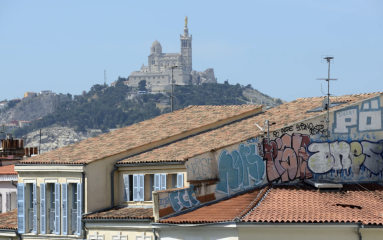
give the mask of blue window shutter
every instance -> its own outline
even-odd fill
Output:
[[[78,236],[81,236],[82,226],[81,217],[82,219],[82,187],[81,183],[77,183],[77,230],[76,232]]]
[[[139,175],[135,175],[137,174],[133,175],[133,201],[139,201],[139,197],[138,195],[139,189],[139,185],[138,187],[139,183],[138,178]]]
[[[154,177],[154,191],[160,191],[161,189],[160,185],[161,181],[160,178],[160,174],[155,174]]]
[[[139,201],[144,201],[144,174],[140,174],[139,177]]]
[[[41,234],[46,234],[46,191],[46,187],[45,183],[41,183],[40,186],[40,230]]]
[[[17,186],[17,206],[18,208],[17,213],[18,231],[20,233],[25,233],[25,184],[23,183],[18,183]]]
[[[67,183],[63,183],[62,186],[62,213],[63,235],[67,235],[68,233],[68,203],[67,205],[68,200],[67,193],[68,185]]]
[[[60,196],[60,183],[55,183],[55,225],[54,223],[55,229],[55,233],[56,235],[60,235],[60,219],[61,219],[60,215],[61,211]]]
[[[33,195],[33,228],[32,233],[37,234],[37,184],[35,183],[33,183],[33,189],[32,187]]]
[[[161,187],[160,185],[161,189],[162,190],[166,190],[166,178],[167,178],[166,174],[161,174]]]
[[[129,175],[123,175],[124,183],[124,201],[130,201],[130,196],[129,181]]]
[[[177,176],[177,188],[182,188],[184,185],[184,174],[182,173],[178,173]]]

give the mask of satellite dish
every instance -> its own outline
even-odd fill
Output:
[[[322,109],[323,111],[328,110],[331,105],[331,100],[326,98],[322,101]]]

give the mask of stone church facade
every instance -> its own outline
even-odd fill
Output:
[[[129,85],[136,88],[141,80],[146,80],[148,88],[152,91],[162,91],[171,84],[172,74],[172,68],[173,70],[173,77],[174,83],[181,85],[185,85],[189,84],[200,85],[204,83],[216,83],[217,81],[215,77],[213,67],[201,72],[194,71],[192,67],[192,35],[188,35],[187,18],[186,16],[185,21],[184,33],[180,37],[181,53],[163,53],[161,44],[156,39],[153,43],[150,49],[150,54],[148,57],[148,65],[146,66],[143,64],[140,71],[134,71],[129,77]]]

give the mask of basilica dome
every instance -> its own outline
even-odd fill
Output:
[[[161,45],[156,39],[152,44],[151,46],[152,48],[155,47],[161,47]]]
[[[156,40],[152,43],[151,49],[151,53],[154,54],[162,54],[162,47],[160,43]]]

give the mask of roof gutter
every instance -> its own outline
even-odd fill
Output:
[[[117,164],[114,166],[119,167],[128,167],[139,166],[143,166],[160,165],[182,165],[186,163],[183,161],[179,161],[181,162],[161,162],[145,163],[140,163],[124,164]]]
[[[104,221],[109,222],[135,222],[144,221],[146,222],[154,220],[152,219],[84,219],[81,221],[86,222],[106,222]]]
[[[231,221],[229,222],[215,222],[211,223],[191,224],[179,224],[157,223],[151,223],[152,226],[158,228],[181,227],[190,227],[209,226],[226,227],[229,225],[232,227],[256,227],[254,226],[261,227],[314,227],[312,226],[319,227],[358,227],[363,226],[362,228],[367,226],[362,225],[359,223],[303,223],[279,223],[257,222],[239,222]],[[383,226],[380,226],[380,228],[383,228]]]

